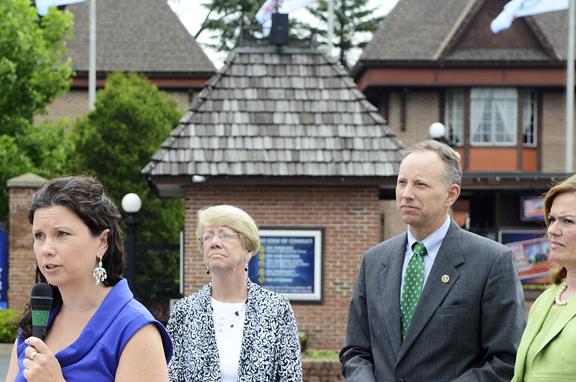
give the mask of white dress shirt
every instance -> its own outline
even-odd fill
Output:
[[[421,241],[427,249],[427,255],[423,256],[424,264],[424,281],[423,286],[425,285],[433,265],[436,256],[439,250],[443,240],[450,226],[451,220],[448,215],[445,221],[440,228],[439,228],[423,240]],[[402,271],[402,285],[406,273],[409,261],[413,253],[412,248],[413,244],[417,241],[408,227],[407,232],[407,242]],[[400,288],[400,300],[403,288]]]

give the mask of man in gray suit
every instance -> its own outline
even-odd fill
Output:
[[[364,255],[350,307],[346,340],[340,355],[343,375],[351,382],[442,382],[446,381],[471,382],[509,381],[512,377],[516,352],[526,320],[523,292],[517,275],[512,252],[503,245],[461,229],[450,219],[448,211],[459,196],[462,174],[457,153],[447,145],[431,140],[416,144],[408,151],[401,164],[396,187],[396,202],[402,221],[408,225],[407,232],[392,238],[368,250]]]

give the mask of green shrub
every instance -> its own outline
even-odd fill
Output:
[[[330,361],[338,361],[338,352],[335,351],[323,350],[310,349],[302,353],[302,358],[305,360]]]
[[[309,341],[309,337],[307,333],[304,331],[298,331],[298,335],[301,351],[303,354],[307,349]]]
[[[9,310],[0,310],[0,343],[12,343],[15,341],[17,334],[17,323],[18,313],[17,311],[8,309]]]

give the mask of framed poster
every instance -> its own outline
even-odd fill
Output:
[[[260,246],[256,253],[249,262],[248,273],[250,280],[265,288],[285,295],[292,301],[322,302],[322,274],[323,228],[299,228],[284,228],[260,229]]]
[[[508,247],[513,251],[515,258],[520,280],[524,284],[546,284],[550,283],[550,273],[551,267],[548,261],[549,243],[547,239],[545,230],[505,229],[499,230],[499,241]]]

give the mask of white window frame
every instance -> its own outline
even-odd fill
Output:
[[[492,147],[497,146],[508,147],[517,145],[518,113],[518,94],[516,88],[471,88],[470,93],[470,146],[488,146]],[[486,141],[475,139],[475,135],[482,134],[479,130],[481,124],[485,124],[488,119],[489,136],[489,140]],[[503,133],[508,134],[511,139],[505,141],[496,139],[501,132],[498,128],[499,121],[503,123],[505,129]]]
[[[464,142],[464,114],[465,110],[464,106],[465,102],[464,91],[463,89],[449,89],[445,95],[444,108],[445,106],[445,118],[446,134],[448,139],[453,146],[463,146]]]
[[[525,147],[529,147],[533,148],[538,146],[538,95],[536,89],[525,89],[523,92],[523,105],[522,140],[522,145]],[[525,141],[525,136],[529,136],[528,142]],[[529,133],[526,132],[530,129]]]

